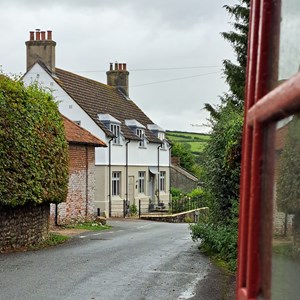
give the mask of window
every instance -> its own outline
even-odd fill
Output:
[[[165,133],[164,132],[160,132],[159,130],[158,134],[158,138],[163,141],[165,138]]]
[[[121,172],[112,172],[112,196],[120,196],[120,184]]]
[[[140,171],[139,173],[138,171],[138,193],[145,193],[145,173],[144,171]]]
[[[136,131],[138,136],[142,139],[139,143],[140,148],[141,147],[144,147],[145,146],[145,142],[144,137],[145,139],[144,130],[142,129],[137,129]]]
[[[159,179],[159,191],[165,191],[165,178],[166,172],[164,171],[160,171],[159,176],[160,176]]]
[[[110,129],[115,136],[115,138],[113,140],[113,144],[120,144],[120,126],[115,124],[110,124]]]

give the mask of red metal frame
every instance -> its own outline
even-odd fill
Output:
[[[270,92],[278,77],[277,67],[278,63],[279,40],[278,40],[280,25],[280,0],[251,0],[251,6],[249,40],[248,51],[247,74],[244,127],[243,135],[240,200],[240,210],[238,262],[237,300],[271,299],[271,252],[272,230],[272,203],[274,164],[274,155],[266,153],[264,146],[265,139],[270,150],[274,148],[275,122],[292,114],[300,111],[300,72]],[[263,223],[260,217],[262,208],[265,214]],[[263,172],[268,173],[268,180],[263,180]]]
[[[261,229],[260,216],[262,163],[263,153],[263,124],[254,118],[252,119],[252,123],[248,123],[249,114],[251,110],[269,90],[269,81],[271,76],[270,59],[270,46],[273,40],[270,36],[272,20],[272,0],[251,0],[250,26],[248,51],[247,74],[245,109],[245,123],[243,135],[243,145],[241,179],[241,187],[239,235],[238,271],[237,290],[237,299],[243,300],[257,299],[260,293],[261,287],[261,260],[260,237]]]

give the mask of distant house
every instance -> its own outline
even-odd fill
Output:
[[[95,189],[96,185],[95,176],[95,147],[106,147],[106,144],[102,141],[64,116],[63,119],[66,136],[69,146],[69,174],[68,193],[66,201],[57,205],[53,204],[50,205],[50,219],[52,224],[67,224],[80,221],[89,221],[94,219],[96,213],[94,205],[95,201]]]
[[[107,76],[107,85],[55,67],[55,49],[56,43],[52,39],[52,31],[44,32],[30,32],[30,40],[26,42],[27,52],[27,71],[23,78],[24,82],[29,83],[37,81],[45,87],[50,88],[54,96],[59,102],[59,108],[60,112],[105,142],[109,146],[105,148],[96,148],[95,152],[96,184],[95,209],[109,216],[122,216],[127,207],[133,204],[138,205],[138,201],[141,200],[143,211],[147,208],[163,203],[166,207],[169,203],[170,173],[169,175],[170,155],[169,145],[165,137],[165,131],[157,125],[130,99],[128,81],[129,73],[126,68],[126,64],[111,64]]]

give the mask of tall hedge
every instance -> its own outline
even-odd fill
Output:
[[[36,83],[27,87],[20,81],[13,80],[0,73],[0,205],[15,206],[33,203],[38,204],[47,202],[58,203],[66,200],[68,180],[68,147],[65,135],[62,119],[57,106],[51,94],[41,89]]]

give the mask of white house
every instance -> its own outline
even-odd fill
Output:
[[[55,67],[55,50],[56,42],[52,40],[52,31],[38,31],[30,32],[30,40],[26,42],[27,54],[27,71],[22,79],[27,84],[37,81],[42,85],[49,88],[54,96],[59,102],[59,109],[61,113],[87,130],[105,142],[109,146],[105,148],[97,148],[95,153],[96,175],[96,194],[95,207],[98,212],[104,213],[108,216],[123,216],[124,203],[138,205],[138,200],[141,200],[143,211],[158,206],[168,207],[169,200],[170,176],[169,170],[170,162],[170,148],[168,143],[165,139],[165,131],[150,120],[142,110],[130,99],[128,91],[128,79],[129,73],[126,68],[126,64],[110,64],[110,68],[107,74],[107,85]]]

